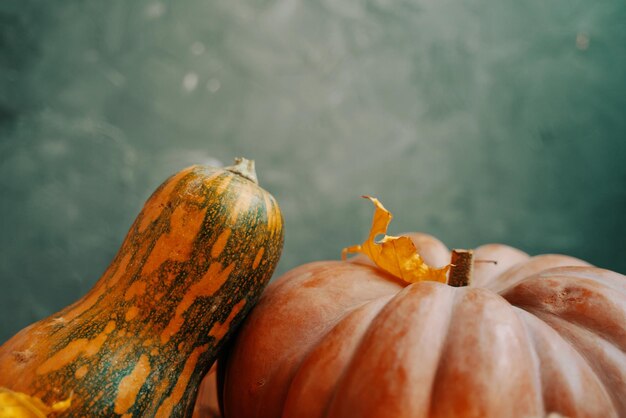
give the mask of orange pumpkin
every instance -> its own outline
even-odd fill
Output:
[[[223,403],[226,418],[271,418],[538,417],[555,412],[571,417],[626,417],[626,279],[623,275],[596,267],[578,259],[562,255],[541,255],[532,257],[507,245],[491,244],[474,249],[474,259],[498,261],[494,263],[474,263],[472,283],[462,288],[435,282],[406,283],[382,271],[361,255],[347,261],[320,261],[297,267],[270,284],[242,327],[224,364]],[[440,267],[450,262],[450,251],[437,239],[424,234],[408,233],[425,262]]]
[[[217,370],[216,363],[203,379],[198,390],[198,398],[197,398],[193,413],[192,418],[221,418],[218,395],[218,388],[216,374]]]
[[[235,165],[224,169],[194,166],[180,172],[161,185],[146,203],[130,230],[113,262],[89,293],[69,307],[24,329],[0,347],[0,385],[41,399],[48,405],[71,397],[71,405],[65,413],[70,416],[191,416],[201,378],[208,370],[224,343],[258,298],[271,276],[281,253],[283,241],[283,222],[279,208],[271,195],[258,186],[252,162],[240,159]]]

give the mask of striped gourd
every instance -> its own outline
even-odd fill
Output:
[[[238,159],[235,165],[221,169],[195,165],[171,177],[154,192],[133,224],[116,257],[95,286],[81,299],[61,311],[22,330],[0,348],[0,386],[41,398],[46,403],[51,404],[72,395],[71,408],[64,413],[68,416],[187,416],[191,414],[200,380],[210,367],[223,344],[256,301],[270,278],[280,256],[283,243],[283,221],[279,207],[271,195],[258,186],[252,161]]]

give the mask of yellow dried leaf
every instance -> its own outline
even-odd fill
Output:
[[[57,402],[51,406],[47,406],[41,399],[19,392],[16,392],[0,386],[0,417],[5,418],[45,418],[50,414],[57,412],[62,412],[68,409],[71,404],[71,394],[66,400]]]
[[[413,283],[421,281],[434,281],[446,283],[446,274],[450,267],[449,265],[442,268],[434,268],[427,265],[418,253],[414,244],[409,237],[398,237],[386,235],[389,224],[393,216],[375,197],[363,196],[373,202],[375,209],[372,225],[368,238],[363,244],[344,248],[342,252],[342,259],[346,259],[347,253],[362,253],[369,257],[378,267],[408,283]],[[375,238],[381,234],[385,236],[377,242]]]

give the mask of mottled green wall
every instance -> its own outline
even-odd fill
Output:
[[[105,269],[146,197],[169,174],[191,163],[228,163],[239,154],[256,160],[261,183],[279,199],[286,219],[286,245],[279,273],[310,260],[338,258],[341,247],[362,241],[368,231],[372,208],[360,195],[377,195],[396,216],[390,232],[420,230],[433,233],[452,246],[470,247],[487,242],[506,242],[532,253],[559,252],[574,254],[598,265],[626,272],[626,5],[622,0],[211,0],[174,1],[70,0],[58,1],[4,0],[0,8],[0,340],[81,296]]]

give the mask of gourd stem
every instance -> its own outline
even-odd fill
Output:
[[[254,160],[249,160],[242,157],[238,157],[234,159],[234,164],[223,169],[239,175],[257,184],[258,184],[258,180],[257,175],[255,169],[255,165]]]
[[[472,250],[455,250],[452,251],[451,258],[451,264],[449,274],[448,283],[450,286],[459,287],[468,286],[471,281],[473,270],[473,259],[474,255]]]

